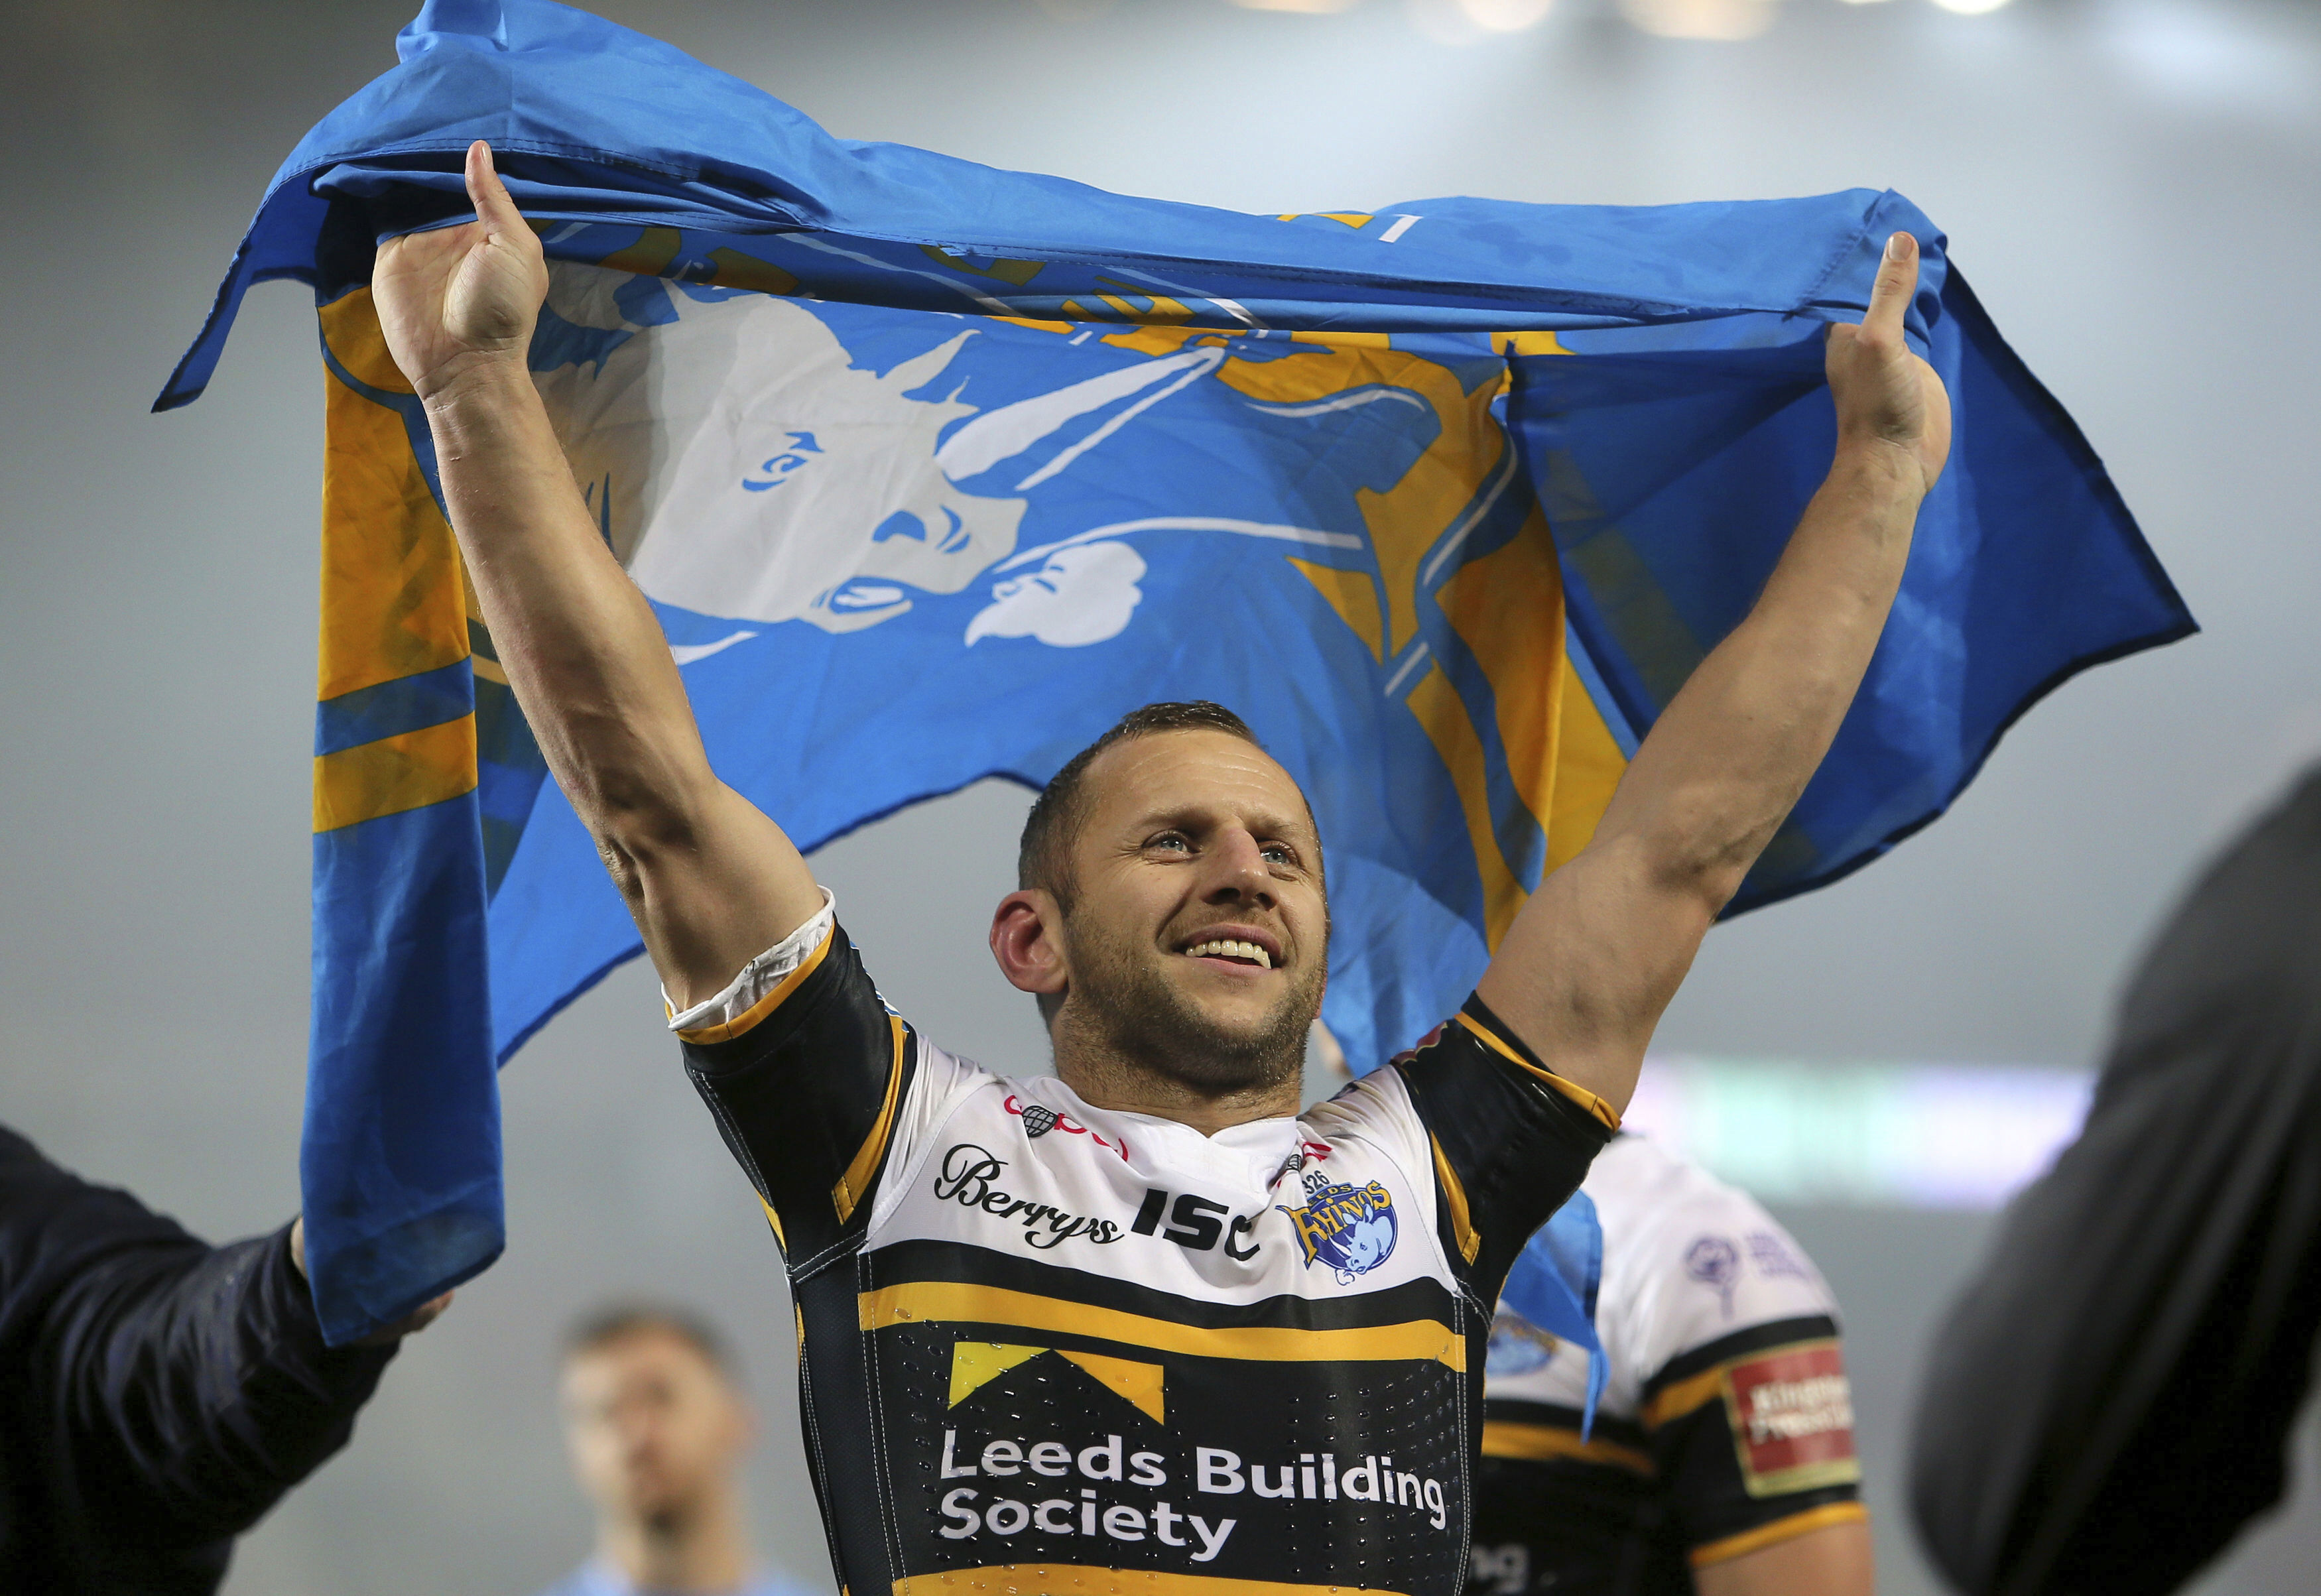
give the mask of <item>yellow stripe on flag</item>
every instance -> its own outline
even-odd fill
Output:
[[[1429,665],[1421,681],[1406,700],[1442,757],[1459,796],[1482,880],[1486,944],[1495,950],[1528,896],[1499,848],[1488,794],[1485,748],[1461,697],[1439,665]]]
[[[1565,668],[1560,683],[1556,773],[1552,801],[1545,820],[1548,840],[1543,870],[1552,873],[1588,846],[1628,763],[1578,671]]]
[[[470,714],[440,725],[390,737],[314,758],[314,828],[318,834],[382,816],[409,811],[462,795],[477,787],[477,745],[474,718]]]
[[[1473,653],[1492,686],[1499,732],[1513,784],[1534,818],[1544,821],[1552,812],[1559,784],[1561,685],[1568,669],[1563,650],[1563,597],[1555,551],[1544,517],[1534,509],[1515,538],[1501,548],[1466,564],[1438,594],[1445,617]]]
[[[321,629],[317,697],[323,700],[453,664],[469,654],[464,584],[456,544],[419,468],[402,415],[333,379],[327,383]],[[323,336],[333,358],[356,379],[386,392],[410,392],[386,350],[368,286],[354,291],[320,311]]]

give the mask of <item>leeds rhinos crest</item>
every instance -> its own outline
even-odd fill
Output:
[[[1331,1183],[1324,1173],[1310,1169],[1301,1177],[1307,1201],[1301,1206],[1276,1205],[1291,1220],[1306,1266],[1319,1262],[1332,1270],[1340,1284],[1351,1284],[1356,1277],[1380,1265],[1392,1255],[1399,1227],[1390,1192],[1376,1179],[1361,1186]]]

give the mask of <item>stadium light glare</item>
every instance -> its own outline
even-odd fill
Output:
[[[1545,19],[1552,8],[1555,0],[1458,0],[1459,9],[1466,18],[1482,29],[1497,32],[1517,32],[1534,27]]]
[[[1933,4],[1944,10],[1956,14],[1970,15],[1986,14],[1998,10],[2008,4],[2010,0],[1933,0]]]
[[[1776,7],[1773,0],[1621,0],[1621,14],[1638,30],[1664,38],[1736,42],[1759,36],[1771,25]]]
[[[1951,1210],[1992,1210],[2041,1173],[2076,1134],[2093,1090],[2092,1072],[2046,1067],[1928,1064],[1833,1066],[1775,1060],[1708,1059],[1657,1055],[1649,1060],[1624,1122],[1768,1202]]]
[[[1357,4],[1359,0],[1230,0],[1230,3],[1245,9],[1315,14],[1332,14],[1343,11]]]

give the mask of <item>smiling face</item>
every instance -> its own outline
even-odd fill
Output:
[[[1306,1032],[1318,1012],[1325,980],[1328,925],[1320,843],[1302,793],[1286,771],[1254,744],[1224,731],[1193,730],[1140,735],[1106,749],[1086,771],[1088,806],[1069,846],[1071,888],[1062,929],[1069,976],[1057,1027],[1084,1029],[1108,1052],[1205,1095],[1270,1088],[1298,1077]],[[1064,1035],[1058,1035],[1059,1068],[1069,1062]]]

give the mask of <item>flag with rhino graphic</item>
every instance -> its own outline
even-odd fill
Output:
[[[1885,233],[1907,227],[1927,248],[1909,333],[1950,384],[1959,420],[1952,467],[1926,505],[1894,622],[1830,758],[1735,904],[1745,909],[1836,879],[1941,812],[2017,713],[2080,667],[2184,634],[2191,623],[2083,439],[1990,327],[1924,215],[1892,194],[1634,210],[1427,200],[1372,211],[1256,217],[1133,199],[891,146],[851,144],[679,52],[544,0],[432,0],[397,41],[404,63],[324,120],[285,165],[160,409],[197,397],[249,284],[287,276],[316,289],[328,383],[321,680],[315,763],[315,998],[304,1179],[315,1292],[333,1340],[360,1334],[487,1264],[502,1242],[495,1065],[639,943],[589,842],[546,773],[466,590],[418,404],[384,350],[367,283],[373,240],[460,219],[460,152],[483,136],[552,260],[532,367],[599,529],[659,613],[719,772],[810,848],[894,809],[997,775],[1035,786],[1124,711],[1156,699],[1212,698],[1240,712],[1309,793],[1326,845],[1334,927],[1325,1017],[1359,1069],[1412,1042],[1456,1006],[1540,876],[1582,848],[1637,743],[1702,655],[1743,615],[1830,458],[1821,328],[1861,314]]]

